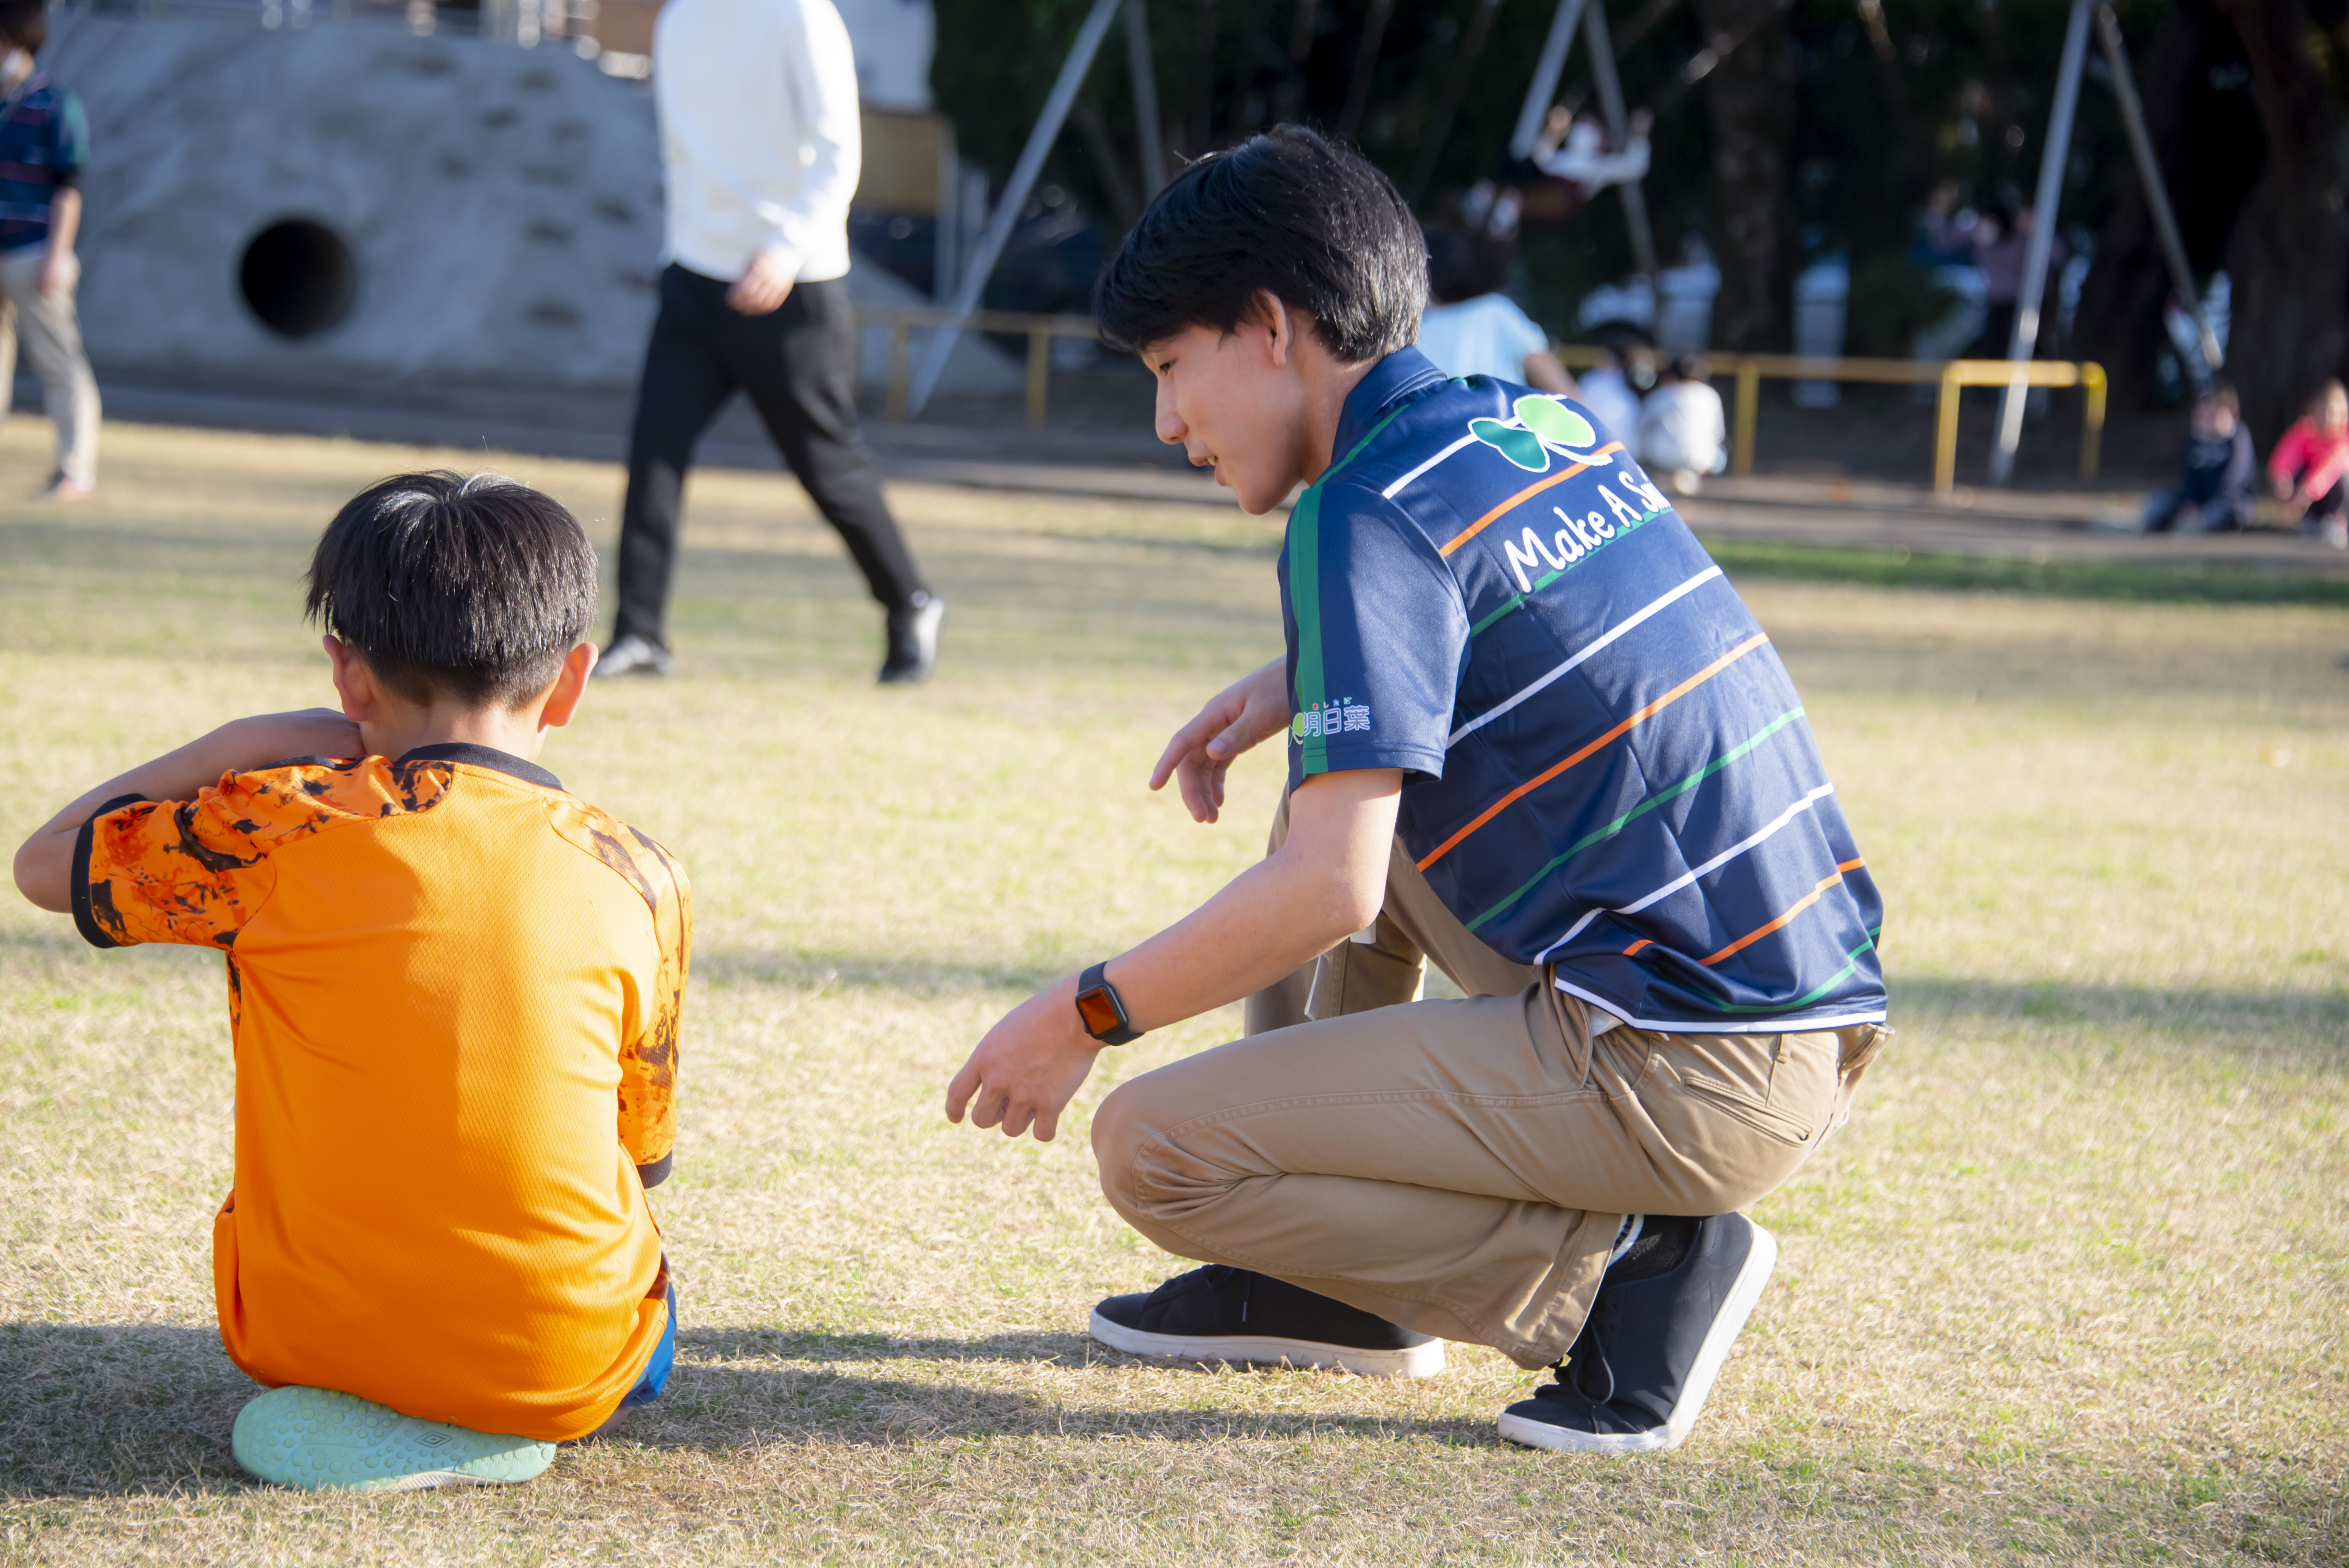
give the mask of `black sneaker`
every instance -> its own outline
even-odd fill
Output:
[[[887,655],[876,679],[883,684],[913,684],[926,679],[935,665],[945,604],[936,594],[923,593],[915,606],[888,612],[886,623]]]
[[[1101,1303],[1092,1315],[1088,1332],[1100,1343],[1126,1354],[1209,1362],[1260,1362],[1300,1367],[1335,1368],[1367,1376],[1425,1377],[1444,1369],[1443,1341],[1402,1328],[1382,1318],[1272,1277],[1223,1265],[1210,1265],[1174,1276],[1151,1293],[1113,1296]]]
[[[1768,1233],[1733,1212],[1698,1221],[1694,1241],[1676,1268],[1651,1278],[1603,1283],[1585,1327],[1549,1384],[1498,1418],[1502,1438],[1547,1449],[1618,1454],[1661,1451],[1679,1446],[1693,1427],[1723,1364],[1774,1269],[1777,1247]]]
[[[657,644],[637,634],[628,634],[618,637],[603,650],[593,672],[595,678],[609,678],[624,676],[666,676],[670,674],[673,664],[672,655]]]

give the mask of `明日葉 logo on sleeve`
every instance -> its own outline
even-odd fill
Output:
[[[1372,728],[1369,706],[1353,703],[1348,698],[1306,707],[1293,716],[1291,727],[1292,738],[1299,741],[1317,737],[1328,738],[1348,732],[1368,732]]]
[[[1468,428],[1475,438],[1496,450],[1520,469],[1536,473],[1547,470],[1553,451],[1583,465],[1606,466],[1612,459],[1595,451],[1602,439],[1596,427],[1580,414],[1553,398],[1531,395],[1516,399],[1513,418],[1506,421],[1481,418],[1470,420]]]

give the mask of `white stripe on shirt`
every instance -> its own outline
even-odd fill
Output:
[[[1763,843],[1825,798],[1834,793],[1832,782],[1818,786],[1786,808],[1777,818],[1753,835],[1640,899],[1612,910],[1596,907],[1587,912],[1568,932],[1532,960],[1537,965],[1547,962],[1554,952],[1568,944],[1601,913],[1630,914],[1644,910]]]
[[[1459,727],[1447,740],[1447,750],[1475,730],[1506,715],[1630,631],[1706,582],[1723,575],[1717,564],[1684,582],[1613,627],[1561,664],[1498,706]]]
[[[1382,498],[1392,500],[1397,493],[1414,480],[1464,448],[1477,444],[1478,438],[1473,433],[1455,441],[1403,475],[1381,491]]]

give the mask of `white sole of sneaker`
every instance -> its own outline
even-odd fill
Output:
[[[1257,1363],[1301,1368],[1341,1370],[1361,1376],[1419,1378],[1440,1373],[1445,1367],[1444,1341],[1434,1340],[1402,1350],[1370,1350],[1276,1336],[1190,1336],[1156,1334],[1119,1326],[1095,1310],[1089,1323],[1090,1336],[1112,1349],[1133,1356],[1207,1363]]]
[[[1549,1450],[1620,1455],[1669,1451],[1683,1442],[1697,1421],[1730,1350],[1751,1315],[1775,1267],[1778,1247],[1770,1233],[1754,1223],[1753,1247],[1721,1311],[1708,1332],[1666,1426],[1641,1433],[1609,1434],[1579,1432],[1504,1412],[1498,1422],[1499,1435],[1509,1441]]]

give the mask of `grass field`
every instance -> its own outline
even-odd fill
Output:
[[[830,534],[781,477],[712,472],[695,479],[673,682],[602,687],[545,759],[569,784],[667,842],[693,874],[699,937],[685,1045],[678,1174],[655,1195],[686,1300],[676,1380],[620,1439],[566,1449],[546,1479],[514,1491],[351,1498],[258,1490],[230,1460],[229,1422],[253,1391],[213,1334],[207,1220],[231,1179],[231,1075],[218,957],[190,951],[90,952],[64,921],[0,899],[0,1560],[28,1563],[1514,1562],[2347,1561],[2349,1548],[2349,611],[2323,605],[2130,603],[1793,581],[1783,560],[1744,586],[1799,682],[1855,829],[1886,893],[1898,1041],[1869,1079],[1853,1123],[1755,1213],[1783,1242],[1781,1268],[1692,1442],[1655,1460],[1565,1460],[1500,1444],[1492,1418],[1531,1378],[1472,1346],[1425,1384],[1139,1364],[1082,1337],[1087,1306],[1175,1267],[1114,1222],[1097,1191],[1082,1121],[1047,1148],[945,1124],[941,1087],[985,1026],[1030,988],[1154,929],[1259,853],[1278,767],[1250,758],[1224,825],[1202,829],[1141,782],[1164,738],[1211,689],[1278,649],[1271,531],[1234,512],[901,488],[896,501],[951,610],[940,676],[919,691],[874,689],[878,620]],[[478,455],[128,428],[111,430],[101,499],[68,511],[27,502],[47,428],[19,418],[0,429],[0,830],[9,845],[84,786],[230,716],[331,700],[295,583],[324,520],[359,483],[405,465],[481,463]],[[497,459],[564,498],[608,546],[619,476],[599,465]],[[1079,1111],[1124,1077],[1237,1032],[1228,1014],[1108,1054]]]

